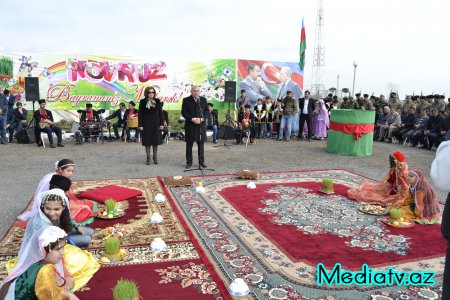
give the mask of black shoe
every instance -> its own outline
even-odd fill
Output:
[[[149,165],[151,164],[151,162],[149,158],[146,160],[146,164]]]
[[[190,169],[192,167],[192,163],[187,163],[185,167],[186,169]]]
[[[200,163],[200,167],[202,168],[206,168],[208,167],[204,164],[206,163]]]
[[[308,138],[308,142],[311,142],[311,138]]]
[[[154,164],[158,164],[157,160],[158,159],[154,158],[153,159]]]
[[[65,146],[61,143],[58,143],[57,146],[59,147],[63,147]]]
[[[53,144],[50,144],[51,149],[52,148],[56,148],[57,147]]]

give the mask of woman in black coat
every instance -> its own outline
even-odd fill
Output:
[[[164,128],[164,117],[163,117],[161,101],[155,97],[156,95],[156,91],[154,87],[150,86],[145,88],[144,93],[145,99],[140,100],[139,107],[139,120],[138,118],[139,129],[141,133],[142,140],[142,144],[145,148],[147,157],[146,164],[150,166],[150,146],[153,146],[153,160],[154,164],[157,164],[157,153],[158,145],[162,142],[161,132]]]

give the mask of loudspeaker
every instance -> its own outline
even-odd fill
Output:
[[[25,96],[27,101],[37,101],[40,99],[39,86],[39,78],[37,77],[25,77]]]
[[[224,125],[221,125],[219,129],[219,132],[218,137],[221,139],[228,140],[233,139],[235,138],[234,129],[233,127]]]
[[[225,84],[225,97],[224,101],[226,102],[230,102],[234,103],[236,100],[236,82],[234,81],[226,81]]]

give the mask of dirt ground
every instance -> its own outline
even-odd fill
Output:
[[[13,144],[0,145],[0,155],[1,159],[0,174],[1,185],[0,192],[0,237],[4,234],[16,217],[24,208],[33,195],[38,184],[43,175],[53,171],[55,162],[66,157],[75,161],[76,169],[73,180],[113,179],[176,175],[184,174],[185,158],[185,142],[173,139],[158,148],[158,165],[145,165],[145,149],[138,143],[110,142],[75,145],[72,140],[65,140],[65,148],[39,148],[34,144]],[[404,153],[411,169],[418,168],[429,174],[431,164],[435,156],[435,152],[395,144],[375,143],[372,156],[366,157],[340,156],[326,152],[326,141],[300,141],[281,142],[260,139],[255,145],[234,145],[234,141],[229,140],[225,143],[232,146],[225,148],[223,139],[217,144],[208,141],[205,145],[206,164],[215,171],[205,171],[206,174],[218,174],[233,173],[241,169],[251,169],[261,171],[276,171],[341,168],[376,179],[383,179],[388,169],[388,154],[398,150]],[[197,148],[194,144],[194,167],[197,163],[196,156]],[[439,193],[440,200],[445,200],[445,193]],[[193,171],[190,175],[201,175],[199,171]]]

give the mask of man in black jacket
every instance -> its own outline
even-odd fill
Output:
[[[54,124],[54,120],[51,111],[45,109],[46,103],[44,99],[38,101],[40,107],[34,114],[34,118],[36,126],[35,129],[36,142],[38,147],[44,145],[40,137],[40,133],[43,132],[47,133],[49,142],[51,148],[56,148],[53,142],[53,131],[57,136],[57,141],[58,139],[57,146],[60,147],[65,147],[62,143],[62,133],[61,129]]]
[[[438,138],[440,134],[439,130],[444,119],[443,117],[439,115],[437,108],[433,108],[431,111],[431,115],[428,120],[425,126],[423,131],[418,134],[412,137],[417,139],[414,141],[419,143],[418,147],[423,148],[421,147],[425,147],[430,150],[433,145],[430,143]]]
[[[117,110],[111,115],[106,118],[106,120],[110,120],[116,117],[117,117],[117,122],[113,123],[112,127],[113,126],[115,137],[116,140],[120,139],[119,133],[118,132],[118,128],[122,127],[125,129],[127,123],[126,120],[125,111],[126,113],[126,107],[124,103],[120,103],[119,108],[118,110]]]
[[[300,98],[299,100],[300,122],[298,138],[299,140],[303,139],[304,124],[305,122],[307,123],[308,131],[308,136],[307,134],[308,141],[311,141],[312,133],[313,135],[312,128],[312,117],[314,109],[315,101],[315,99],[310,98],[310,91],[305,91],[304,96],[305,94],[304,98]]]
[[[13,110],[12,114],[12,118],[10,122],[9,133],[9,142],[13,141],[14,132],[18,132],[24,127],[26,127],[27,123],[27,111],[23,106],[21,102],[17,102],[16,104],[16,108]]]
[[[87,122],[99,122],[101,121],[101,117],[98,111],[93,110],[93,106],[91,103],[87,103],[85,107],[86,107],[86,110],[82,111],[81,110],[80,123]]]
[[[403,135],[407,133],[409,131],[414,128],[414,126],[416,123],[416,119],[417,117],[415,113],[416,111],[414,107],[410,107],[408,113],[403,118],[402,116],[402,121],[399,128],[395,129],[394,128],[393,135],[394,137],[401,142],[401,141],[405,140],[404,139]]]
[[[192,154],[193,143],[197,141],[199,166],[202,168],[206,168],[204,157],[204,141],[206,141],[206,121],[209,117],[209,112],[206,98],[200,96],[200,87],[196,85],[192,85],[191,90],[191,95],[183,99],[182,108],[182,115],[185,119],[186,162],[186,168],[192,167],[193,158]]]

